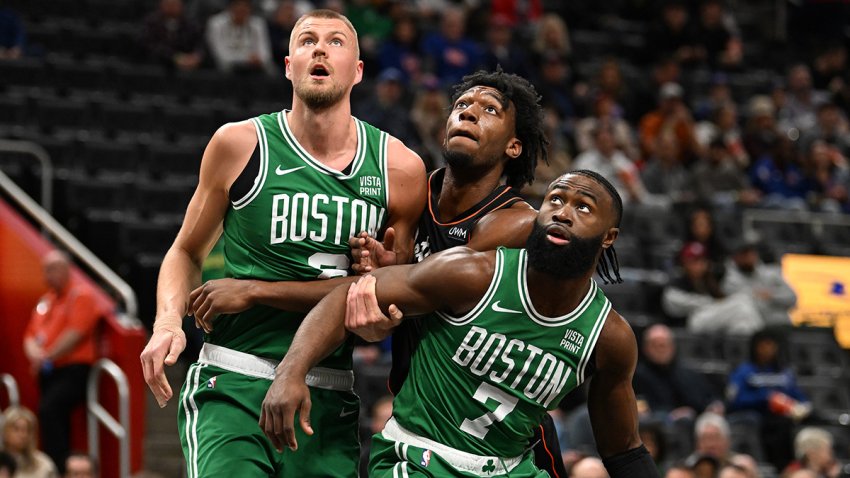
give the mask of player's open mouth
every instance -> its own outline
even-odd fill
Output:
[[[311,77],[318,78],[323,78],[329,76],[329,72],[327,68],[320,64],[316,64],[318,65],[314,65],[310,72]]]
[[[450,137],[453,138],[458,137],[462,137],[470,139],[477,142],[478,141],[476,137],[470,132],[462,130],[456,130],[452,132],[451,131]]]
[[[554,244],[559,245],[564,245],[569,243],[570,239],[569,234],[565,231],[559,226],[552,226],[547,229],[547,239]]]

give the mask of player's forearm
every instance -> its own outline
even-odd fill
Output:
[[[167,253],[163,261],[158,278],[157,289],[157,310],[154,328],[165,326],[175,326],[180,327],[183,318],[188,312],[190,292],[200,284],[201,274],[201,265],[192,259],[188,253],[176,247],[172,247]]]
[[[331,279],[306,282],[296,282],[292,281],[276,282],[252,281],[251,301],[254,303],[292,312],[310,312],[323,299],[335,289],[341,285],[346,285],[356,281],[357,277],[341,277]]]
[[[348,287],[344,285],[335,289],[322,300],[305,318],[300,326],[284,359],[277,370],[277,375],[305,377],[309,370],[330,354],[344,342],[347,336],[344,324],[347,291]]]

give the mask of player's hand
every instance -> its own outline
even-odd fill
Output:
[[[172,390],[165,375],[164,365],[170,366],[175,364],[181,352],[185,349],[186,343],[185,335],[180,327],[168,326],[155,329],[148,343],[140,356],[145,380],[155,397],[160,407],[165,407],[166,403],[172,396]]]
[[[298,449],[294,426],[294,414],[298,411],[301,429],[308,435],[313,434],[309,416],[311,408],[310,393],[303,376],[299,379],[282,374],[276,376],[271,385],[262,404],[259,425],[277,450],[282,452],[284,445],[294,451]]]
[[[377,301],[375,290],[376,278],[371,275],[367,275],[350,285],[347,296],[345,323],[347,329],[369,342],[373,342],[382,340],[389,335],[392,331],[401,321],[403,314],[394,303],[388,307],[389,317],[383,314]]]
[[[196,326],[203,329],[207,334],[213,330],[212,322],[219,314],[233,314],[247,310],[254,305],[252,297],[255,285],[253,281],[232,279],[228,278],[208,281],[190,293],[189,299],[190,303],[190,315],[194,316]]]
[[[393,249],[394,243],[394,229],[389,227],[384,236],[384,241],[381,242],[370,236],[366,232],[362,232],[349,240],[352,256],[352,269],[358,274],[364,274],[373,271],[378,268],[397,264],[397,255]]]

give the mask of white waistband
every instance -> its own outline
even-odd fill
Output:
[[[495,472],[503,473],[512,471],[521,461],[523,456],[508,458],[476,455],[461,451],[448,446],[410,432],[399,425],[395,418],[391,416],[382,432],[384,438],[419,448],[425,449],[435,453],[453,467],[461,471],[483,477],[492,477]],[[409,460],[406,456],[407,446],[397,447],[396,450],[402,460]],[[484,472],[485,467],[490,467],[495,465],[496,469],[494,472]]]
[[[209,343],[205,343],[202,347],[198,361],[199,363],[213,365],[232,372],[263,379],[273,380],[275,376],[275,370],[279,362],[275,360],[260,357]],[[342,391],[353,391],[354,375],[352,370],[341,370],[319,367],[315,367],[308,372],[305,381],[308,386],[322,389]]]

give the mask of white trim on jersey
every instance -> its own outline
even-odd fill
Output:
[[[487,290],[482,298],[471,311],[461,317],[455,317],[444,312],[436,311],[436,314],[450,324],[458,326],[467,324],[475,319],[482,311],[486,310],[487,306],[495,294],[499,286],[502,277],[504,265],[504,249],[497,249],[496,254],[496,262],[493,277]]]
[[[384,186],[386,206],[389,210],[390,200],[390,188],[388,166],[388,144],[390,136],[388,133],[381,131],[380,142],[379,166],[383,176],[382,180],[384,181],[383,188]]]
[[[330,168],[312,156],[296,139],[289,126],[288,119],[286,114],[288,110],[284,110],[278,113],[278,124],[283,137],[287,143],[300,159],[320,173],[336,177],[337,179],[344,180],[354,177],[358,172],[365,159],[368,148],[365,127],[361,121],[352,116],[356,126],[357,145],[351,170],[349,174],[344,174],[340,171]]]
[[[268,143],[266,133],[261,121],[257,118],[250,119],[254,125],[257,132],[258,140],[258,147],[260,151],[260,160],[259,171],[252,187],[246,195],[238,200],[231,202],[233,208],[238,210],[244,207],[253,201],[258,196],[262,189],[268,174],[269,155],[268,148]]]
[[[600,312],[588,337],[588,341],[578,365],[576,378],[577,382],[576,385],[577,387],[582,384],[585,378],[585,372],[591,356],[600,335],[603,327],[612,308],[610,300],[606,296],[605,303]]]
[[[530,297],[527,284],[527,250],[523,249],[520,252],[520,257],[518,271],[518,277],[519,293],[523,307],[529,317],[535,322],[541,325],[549,327],[558,327],[568,324],[581,316],[592,303],[596,295],[598,287],[595,281],[591,278],[588,292],[576,308],[572,311],[560,317],[548,317],[541,314],[535,309]]]

